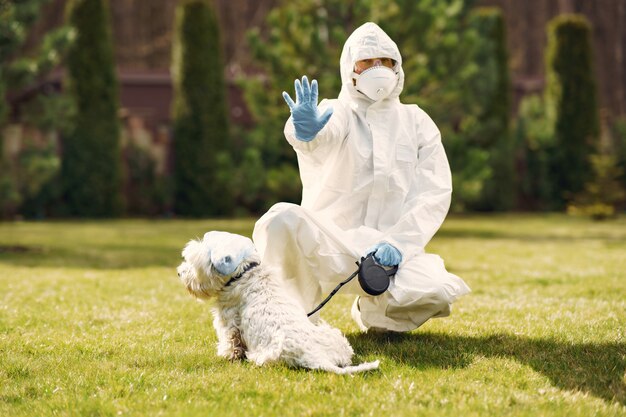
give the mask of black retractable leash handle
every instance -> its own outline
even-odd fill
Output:
[[[377,262],[374,257],[374,251],[365,257],[361,258],[361,262],[356,262],[358,269],[345,280],[338,284],[328,296],[313,310],[306,315],[309,317],[318,311],[346,284],[358,275],[358,280],[360,285],[365,292],[370,295],[375,296],[382,294],[388,289],[390,282],[390,277],[394,275],[398,269],[397,265],[388,270]]]

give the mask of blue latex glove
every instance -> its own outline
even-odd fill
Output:
[[[374,257],[376,261],[380,264],[384,266],[395,266],[400,264],[402,260],[402,256],[399,250],[392,245],[388,243],[384,242],[380,242],[367,250],[367,254],[374,252]]]
[[[310,85],[306,76],[302,76],[302,82],[296,78],[295,82],[296,100],[295,104],[287,92],[281,93],[291,111],[292,119],[295,129],[295,135],[298,140],[306,142],[313,140],[326,124],[329,120],[333,112],[332,108],[328,108],[321,116],[317,108],[318,94],[318,85],[315,79]]]

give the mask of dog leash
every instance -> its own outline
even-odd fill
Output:
[[[307,318],[311,316],[321,309],[344,285],[351,281],[354,277],[358,275],[358,280],[361,287],[367,294],[374,296],[380,295],[388,289],[390,282],[390,277],[394,275],[398,269],[397,265],[388,270],[377,262],[374,257],[374,251],[365,257],[361,258],[361,262],[356,260],[357,270],[346,279],[337,285],[325,299],[313,310],[307,314]]]
[[[358,274],[359,270],[358,268],[354,273],[350,275],[347,279],[343,281],[339,284],[335,288],[317,307],[313,310],[307,314],[307,318],[311,316],[321,309],[321,308],[325,306],[328,301],[339,291],[342,286],[346,284],[350,281]],[[356,264],[359,265],[359,263],[357,260]]]
[[[398,269],[397,265],[388,270],[386,269],[376,261],[372,252],[365,257],[361,258],[361,262],[356,260],[357,270],[346,279],[338,284],[324,300],[313,310],[307,314],[308,318],[317,312],[327,304],[330,300],[344,285],[348,283],[358,275],[358,280],[361,287],[367,294],[374,296],[379,295],[386,291],[390,283],[390,277],[394,275]],[[245,267],[240,273],[230,278],[228,282],[223,287],[223,289],[229,286],[238,280],[246,273],[255,267],[259,266],[259,262],[252,262]]]

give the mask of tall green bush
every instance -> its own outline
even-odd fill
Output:
[[[476,117],[477,129],[483,146],[488,152],[488,164],[490,168],[490,177],[485,180],[480,201],[473,207],[485,210],[505,210],[511,208],[514,200],[513,148],[509,128],[511,105],[511,91],[506,40],[506,27],[502,11],[498,8],[485,7],[474,9],[470,16],[470,22],[477,32],[479,39],[475,58],[480,67],[481,76],[477,78],[473,87],[474,95],[478,109]]]
[[[176,11],[172,70],[174,81],[174,102],[173,106],[175,170],[174,180],[175,212],[182,215],[197,216],[230,214],[233,208],[232,193],[230,182],[233,170],[229,154],[229,127],[227,117],[224,78],[218,25],[212,3],[207,0],[182,0]]]
[[[562,15],[548,23],[548,43],[546,55],[547,73],[546,99],[549,118],[554,121],[554,132],[556,144],[553,167],[553,173],[562,203],[583,189],[584,183],[592,177],[590,156],[598,151],[597,147],[599,135],[599,118],[596,95],[596,83],[594,78],[591,39],[591,27],[586,18],[580,15]]]
[[[118,106],[118,85],[115,73],[109,21],[108,0],[70,0],[67,6],[67,20],[76,30],[77,36],[76,41],[70,50],[67,61],[68,90],[75,104],[76,112],[71,130],[63,140],[62,169],[62,182],[68,214],[92,217],[115,216],[121,214],[123,209],[122,194],[122,177],[120,147],[120,128],[117,116]]]

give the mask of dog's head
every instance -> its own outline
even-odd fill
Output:
[[[202,240],[190,240],[182,252],[184,260],[177,269],[178,276],[191,294],[199,298],[209,298],[217,294],[225,285],[231,277],[239,273],[251,262],[259,262],[259,258],[254,245],[250,239],[240,235],[216,231],[212,231],[205,234]]]

